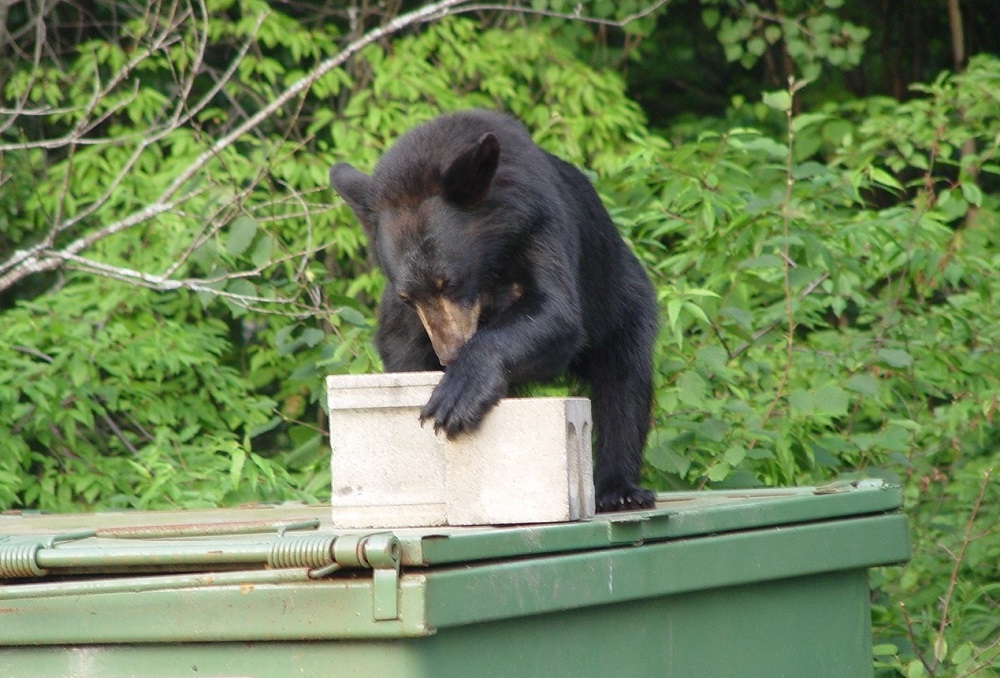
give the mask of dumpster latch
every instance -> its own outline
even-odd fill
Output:
[[[334,543],[333,554],[336,561],[342,567],[354,566],[373,569],[373,620],[378,621],[399,619],[399,582],[401,551],[401,545],[397,537],[391,533],[375,533],[373,534],[347,535],[338,537]]]

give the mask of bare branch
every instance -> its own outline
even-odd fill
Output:
[[[186,259],[202,244],[219,232],[226,222],[219,218],[228,212],[222,207],[202,222],[207,225],[192,241],[179,262],[173,262],[164,276],[110,266],[86,257],[85,252],[97,243],[167,213],[175,212],[200,192],[189,188],[193,179],[215,159],[273,117],[295,98],[304,95],[316,81],[344,64],[364,48],[408,28],[456,14],[492,10],[565,18],[616,27],[649,15],[667,4],[670,0],[655,0],[639,11],[618,20],[587,17],[580,8],[570,15],[541,11],[516,3],[510,5],[475,3],[470,0],[440,0],[394,18],[352,40],[336,54],[315,64],[305,75],[215,141],[179,171],[157,197],[130,214],[86,232],[54,249],[57,236],[64,236],[96,215],[121,188],[147,150],[173,131],[191,122],[231,81],[267,15],[256,16],[256,24],[227,68],[193,105],[188,100],[195,88],[195,78],[204,72],[203,64],[208,43],[208,13],[203,0],[176,1],[161,18],[147,17],[147,23],[155,26],[145,45],[135,45],[126,63],[104,82],[95,71],[92,93],[84,107],[67,110],[80,112],[70,131],[56,138],[1,144],[0,152],[39,149],[64,149],[67,157],[59,191],[64,198],[68,198],[75,148],[86,145],[130,145],[134,146],[104,185],[99,195],[73,214],[55,216],[47,233],[35,245],[18,250],[0,264],[0,294],[28,276],[57,269],[69,263],[84,270],[161,289],[183,288],[219,294],[219,290],[172,278]],[[128,104],[128,99],[109,106],[104,102],[133,76],[143,61],[168,48],[175,41],[180,25],[200,21],[192,50],[193,57],[180,76],[165,117],[139,132],[108,137],[90,136],[100,125]],[[62,109],[28,108],[25,94],[10,111],[14,120],[18,115],[52,113]],[[39,16],[34,64],[41,64],[45,21]],[[297,275],[303,276],[310,251],[302,253]],[[228,298],[249,303],[275,302],[269,299],[240,299],[238,294]],[[302,201],[303,211],[308,216],[310,211]],[[246,197],[247,188],[236,197]]]
[[[736,358],[747,350],[755,343],[773,330],[786,319],[780,316],[764,327],[755,332],[750,340],[743,343],[735,349],[729,352],[729,360]],[[824,272],[816,278],[808,283],[797,295],[796,301],[801,301],[811,294],[826,280],[830,277],[829,272]]]
[[[311,251],[299,252],[285,256],[253,269],[208,278],[194,279],[175,279],[125,267],[111,265],[59,251],[52,251],[50,256],[59,258],[76,268],[97,275],[161,291],[187,290],[192,292],[209,294],[227,300],[245,308],[261,312],[268,312],[275,307],[286,307],[281,314],[304,318],[316,315],[318,304],[304,305],[296,296],[272,297],[237,293],[223,289],[221,285],[234,280],[256,277],[266,269],[289,260],[315,255],[323,248],[317,247]]]
[[[25,142],[0,145],[0,152],[16,150],[26,150],[34,148],[54,149],[77,143],[101,143],[118,142],[118,140],[83,139],[85,134],[99,125],[128,104],[129,100],[123,100],[95,118],[90,117],[99,105],[103,101],[133,73],[137,66],[156,52],[162,49],[175,38],[171,36],[190,14],[186,12],[176,20],[163,27],[149,46],[136,51],[132,58],[101,87],[99,73],[95,73],[94,82],[94,91],[86,104],[78,109],[70,109],[84,111],[74,128],[61,137],[33,142]],[[35,61],[36,69],[40,61],[40,57]]]
[[[932,675],[937,671],[940,659],[946,654],[940,650],[946,642],[945,633],[947,626],[951,623],[950,610],[959,576],[972,535],[975,522],[979,516],[980,509],[991,479],[993,469],[991,468],[983,472],[977,496],[969,513],[963,533],[961,542],[957,553],[948,552],[953,561],[952,567],[945,592],[940,601],[940,618],[935,640],[934,660],[929,668]]]
[[[366,46],[408,27],[437,20],[449,14],[456,7],[467,4],[469,0],[441,0],[397,18],[367,33],[347,46],[338,54],[319,63],[307,74],[287,88],[272,101],[218,140],[180,172],[159,196],[147,206],[119,220],[78,238],[68,244],[59,252],[50,251],[47,241],[17,252],[0,266],[0,292],[4,291],[28,275],[54,270],[97,242],[143,223],[180,205],[188,198],[178,193],[207,163],[250,131],[272,116],[293,98],[304,92],[327,73],[340,66]],[[148,47],[132,59],[113,80],[117,83],[153,50]],[[59,140],[64,145],[74,142],[81,129],[80,125]],[[52,232],[63,231],[68,227],[64,224],[57,224]],[[155,44],[162,47],[164,30]],[[110,92],[106,85],[99,91]]]
[[[672,0],[658,0],[644,8],[620,19],[608,19],[586,15],[583,11],[583,3],[576,4],[573,13],[567,13],[541,9],[527,6],[483,3],[466,6],[457,10],[455,14],[487,11],[504,12],[513,12],[549,18],[558,18],[609,27],[621,28],[629,24],[652,14],[662,7],[666,6]]]

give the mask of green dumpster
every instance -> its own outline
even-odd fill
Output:
[[[356,676],[665,676],[689,678],[863,677],[872,673],[867,568],[906,561],[910,551],[899,491],[874,481],[825,487],[782,490],[661,494],[655,510],[606,516],[584,523],[480,528],[430,528],[353,532],[333,530],[324,507],[265,507],[197,512],[133,512],[57,516],[21,514],[0,516],[0,674],[5,678],[223,678],[266,678]]]

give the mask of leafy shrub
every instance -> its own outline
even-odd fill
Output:
[[[10,107],[52,107],[51,128],[9,125],[1,138],[7,166],[33,181],[9,178],[12,191],[0,197],[6,227],[0,243],[0,278],[22,272],[30,255],[58,273],[22,277],[0,308],[8,328],[0,341],[0,383],[5,386],[0,428],[10,450],[0,472],[0,506],[66,510],[115,506],[199,506],[257,499],[322,499],[329,492],[322,387],[324,374],[378,370],[371,344],[372,304],[384,283],[367,261],[362,230],[327,190],[327,169],[339,159],[369,168],[387,144],[411,126],[444,110],[473,106],[507,107],[538,129],[540,142],[581,162],[621,154],[615,141],[642,129],[642,117],[615,74],[594,72],[576,60],[568,47],[527,29],[482,31],[474,20],[442,20],[422,32],[364,50],[348,71],[334,69],[266,122],[220,147],[235,125],[221,106],[235,105],[249,117],[335,48],[325,32],[310,30],[260,2],[216,2],[214,11],[241,11],[240,22],[218,13],[178,26],[129,20],[120,36],[80,43],[72,59],[15,69],[2,91]],[[195,64],[214,55],[199,51],[205,38],[231,45],[239,57],[212,64],[239,77],[218,79]],[[108,88],[99,102],[90,100],[96,88]]]
[[[654,437],[647,456],[651,479],[662,486],[815,483],[846,473],[882,476],[904,483],[907,508],[914,520],[914,560],[906,569],[883,572],[876,608],[880,663],[892,675],[996,675],[1000,641],[996,594],[997,484],[991,473],[998,461],[997,395],[1000,391],[1000,315],[992,301],[998,295],[998,197],[1000,120],[996,89],[1000,60],[980,56],[960,75],[943,75],[911,102],[867,101],[791,116],[793,91],[766,95],[764,103],[786,118],[788,135],[780,141],[746,129],[704,133],[671,146],[651,136],[603,182],[607,196],[618,204],[617,217],[655,276],[665,312]]]
[[[914,529],[914,560],[907,568],[880,573],[875,598],[878,664],[884,675],[998,676],[997,555],[997,416],[1000,373],[998,174],[1000,61],[980,56],[960,75],[942,75],[908,103],[873,98],[795,114],[801,84],[746,104],[730,118],[760,121],[756,129],[704,120],[657,135],[648,129],[618,76],[582,66],[568,41],[522,26],[486,30],[469,19],[446,19],[384,45],[370,45],[344,68],[332,68],[294,96],[278,99],[339,48],[337,30],[314,30],[261,1],[214,0],[207,15],[174,26],[165,16],[133,16],[119,35],[89,39],[59,59],[5,63],[0,124],[0,286],[19,275],[0,301],[0,506],[54,509],[216,505],[250,500],[323,499],[328,490],[321,376],[378,369],[371,345],[372,305],[384,283],[368,262],[360,227],[326,189],[328,165],[346,159],[366,170],[398,134],[442,111],[477,105],[504,108],[524,119],[544,147],[588,169],[628,240],[654,278],[663,310],[655,412],[645,480],[655,488],[818,483],[845,473],[886,476],[902,482]],[[731,58],[748,60],[761,45],[729,22]],[[855,61],[824,43],[803,52],[801,65]],[[856,51],[865,36],[851,27],[850,44]],[[818,35],[847,30],[847,24],[829,24]],[[255,125],[240,125],[283,101]]]

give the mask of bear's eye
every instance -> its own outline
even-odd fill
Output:
[[[413,305],[413,301],[409,294],[405,292],[399,292],[398,296],[402,301],[408,305]]]
[[[449,284],[448,280],[442,277],[439,277],[434,279],[434,286],[437,292],[442,293],[448,288]]]

